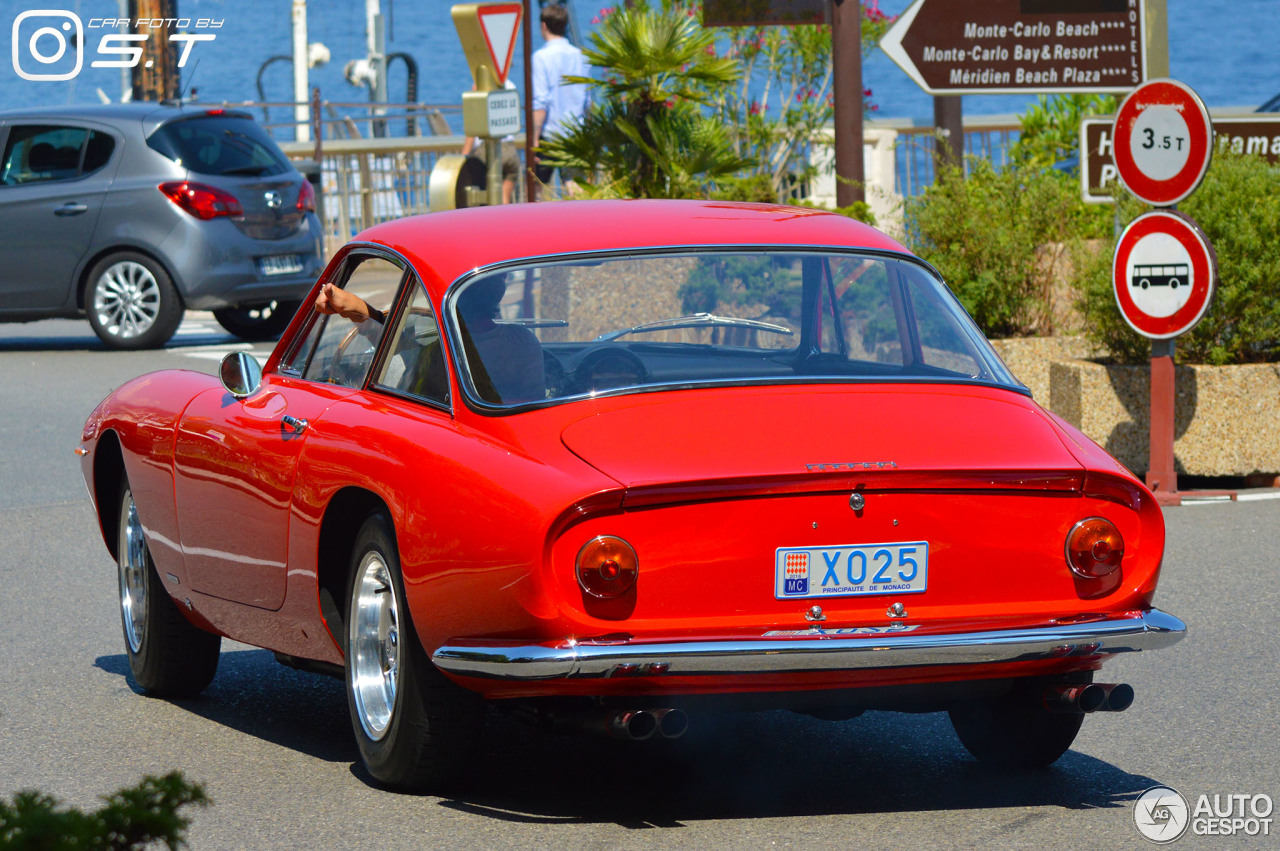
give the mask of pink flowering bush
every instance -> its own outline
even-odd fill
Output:
[[[723,88],[715,99],[715,114],[732,129],[735,148],[741,156],[755,159],[757,165],[747,177],[756,186],[768,185],[766,194],[778,199],[789,186],[812,177],[815,170],[808,160],[811,141],[834,117],[832,85],[832,44],[830,27],[823,25],[714,28],[717,43],[728,45],[727,55],[742,61],[744,72],[736,89]],[[862,0],[862,56],[868,55],[895,19],[881,11],[877,0]],[[870,89],[864,89],[864,110],[875,111]]]

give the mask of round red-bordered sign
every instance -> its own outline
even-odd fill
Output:
[[[1126,228],[1118,241],[1113,260],[1113,289],[1117,303],[1126,322],[1138,333],[1151,339],[1169,339],[1188,331],[1203,317],[1211,302],[1217,275],[1216,255],[1208,239],[1191,218],[1175,211],[1156,210],[1141,215]]]
[[[1117,113],[1113,129],[1113,159],[1121,180],[1136,197],[1152,206],[1170,206],[1187,197],[1198,187],[1206,172],[1212,155],[1213,130],[1208,112],[1200,98],[1190,87],[1169,78],[1150,81],[1134,89],[1123,101]]]

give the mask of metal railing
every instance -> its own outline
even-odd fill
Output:
[[[912,197],[934,182],[937,161],[936,144],[936,127],[925,125],[917,125],[909,119],[887,119],[869,122],[870,127],[895,130],[898,135],[895,151],[895,180],[894,193],[903,197]],[[1017,117],[1012,115],[964,117],[965,155],[989,159],[997,168],[1009,163],[1009,149],[1020,135],[1021,128]]]

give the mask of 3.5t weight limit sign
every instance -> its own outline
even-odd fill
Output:
[[[1199,185],[1207,170],[1212,153],[1213,130],[1208,111],[1192,89],[1174,80],[1155,80],[1140,86],[1125,98],[1118,111],[1114,126],[1113,154],[1116,168],[1125,185],[1136,197],[1154,206],[1170,206],[1186,198]]]
[[[1138,333],[1151,339],[1171,339],[1191,329],[1203,316],[1211,302],[1216,278],[1216,257],[1208,240],[1193,220],[1178,212],[1157,210],[1138,217],[1126,229],[1118,242],[1113,260],[1114,295],[1125,321]]]

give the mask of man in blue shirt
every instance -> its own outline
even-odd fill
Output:
[[[568,10],[557,2],[543,7],[540,18],[542,37],[546,43],[532,56],[533,86],[533,135],[535,147],[542,138],[552,136],[565,128],[567,123],[582,118],[587,105],[587,85],[580,83],[569,84],[562,81],[565,76],[589,76],[589,67],[581,51],[565,38],[568,21]],[[536,164],[535,175],[542,184],[549,185],[554,168]],[[563,172],[561,176],[566,183],[572,183],[572,175]]]

